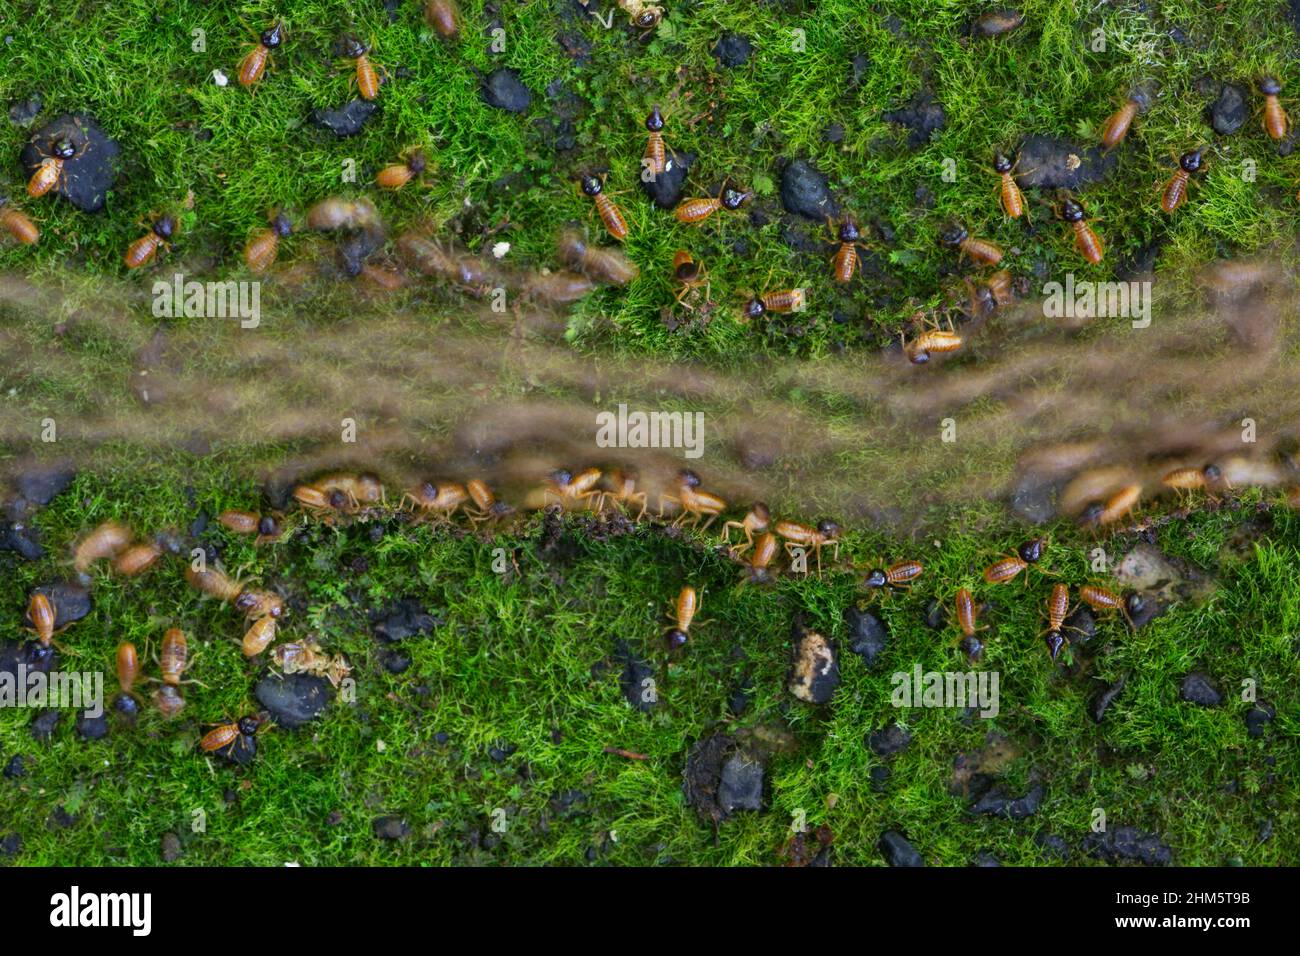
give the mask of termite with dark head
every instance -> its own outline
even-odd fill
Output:
[[[621,242],[627,237],[629,230],[621,209],[604,192],[604,184],[602,179],[592,175],[584,175],[580,181],[580,187],[583,193],[591,198],[606,229],[612,238]]]
[[[688,641],[690,628],[698,610],[702,605],[694,588],[687,586],[682,588],[675,603],[667,615],[674,623],[665,629],[669,650],[675,650],[684,646]]]
[[[699,224],[704,222],[720,209],[735,211],[741,208],[754,194],[750,191],[739,191],[730,187],[725,180],[716,198],[693,198],[684,200],[676,207],[674,215],[678,222],[689,224]]]
[[[861,234],[855,221],[850,218],[844,218],[836,232],[833,221],[828,217],[827,222],[839,245],[832,257],[832,269],[834,280],[838,283],[848,283],[853,279],[858,269],[859,260],[858,247],[864,245],[860,242]]]
[[[241,60],[238,75],[239,83],[245,87],[250,87],[260,80],[271,59],[271,52],[280,47],[284,38],[283,24],[278,21],[261,33],[258,44]]]
[[[380,81],[378,72],[369,57],[370,47],[354,36],[346,36],[341,41],[339,47],[344,57],[354,59],[356,63],[355,80],[360,96],[367,101],[373,101],[379,95]]]
[[[994,171],[1000,176],[1000,184],[999,189],[1001,201],[1006,215],[1014,220],[1020,217],[1025,213],[1025,203],[1023,193],[1015,178],[1014,171],[1016,163],[999,151],[994,158]]]
[[[1179,168],[1167,182],[1163,189],[1161,203],[1162,211],[1168,214],[1174,214],[1186,201],[1192,174],[1200,170],[1202,163],[1202,148],[1183,153],[1179,160]]]
[[[292,234],[292,223],[283,212],[275,212],[269,218],[269,228],[259,230],[249,240],[244,250],[244,261],[251,271],[259,274],[264,272],[272,266],[277,259],[280,240]]]
[[[727,507],[726,501],[718,496],[700,488],[700,477],[693,471],[684,468],[677,476],[676,495],[660,494],[660,517],[663,516],[665,502],[675,502],[680,508],[680,513],[673,522],[674,527],[690,519],[692,527],[696,527],[701,519],[707,517],[702,530],[707,530],[712,523]]]
[[[749,298],[743,309],[743,316],[748,322],[762,317],[765,313],[786,314],[804,311],[806,304],[806,297],[803,288],[772,290]]]
[[[874,589],[888,587],[910,587],[911,583],[923,573],[923,566],[921,562],[916,560],[906,560],[895,563],[886,568],[879,568],[869,571],[863,581],[864,586]]]
[[[1104,257],[1104,245],[1101,239],[1088,223],[1086,213],[1083,206],[1073,198],[1064,198],[1060,208],[1060,218],[1072,227],[1076,249],[1088,262],[1095,265],[1101,262]]]
[[[729,544],[730,529],[736,528],[745,536],[745,542],[731,549],[733,554],[740,557],[753,543],[753,535],[767,532],[771,519],[768,507],[763,502],[755,502],[741,521],[730,520],[723,524],[723,544]]]
[[[742,577],[742,583],[746,581],[757,584],[768,583],[771,579],[770,565],[778,551],[778,543],[776,535],[771,532],[765,532],[759,536],[754,546],[753,552],[749,560],[744,562],[745,571]],[[733,550],[733,554],[739,557],[741,550]]]
[[[386,166],[376,175],[376,183],[380,188],[388,190],[399,190],[413,179],[418,177],[425,171],[427,162],[424,151],[417,147],[411,147],[401,154],[402,162]]]
[[[154,259],[159,250],[165,247],[170,249],[170,242],[179,228],[176,219],[170,215],[152,216],[151,230],[130,245],[124,257],[125,266],[130,270],[145,266]]]
[[[657,104],[645,120],[645,126],[648,132],[648,142],[642,158],[642,166],[654,176],[662,175],[667,167],[667,148],[662,132],[665,126],[664,119]]]
[[[954,222],[944,228],[939,237],[940,243],[953,248],[958,248],[961,254],[980,264],[997,265],[1003,257],[1002,249],[991,241],[972,237],[962,223]]]
[[[77,155],[77,149],[67,137],[60,137],[49,143],[49,149],[29,180],[27,190],[29,197],[39,198],[53,189],[61,187],[64,179],[64,163]]]
[[[685,298],[692,290],[703,286],[705,302],[708,302],[711,289],[707,271],[703,265],[692,257],[690,253],[684,250],[677,250],[674,254],[673,266],[674,278],[680,285],[675,295],[675,302],[693,311],[695,307],[686,302]]]
[[[822,571],[821,558],[822,548],[832,548],[832,560],[838,560],[840,547],[839,538],[842,530],[838,523],[830,519],[822,519],[814,528],[791,521],[778,521],[774,529],[777,534],[784,539],[786,552],[793,557],[798,548],[801,552],[811,547],[814,552],[819,577]]]
[[[1281,88],[1280,82],[1273,77],[1265,76],[1258,81],[1258,91],[1265,97],[1265,101],[1261,123],[1262,127],[1273,140],[1283,140],[1287,135],[1291,125],[1287,114],[1278,98]]]

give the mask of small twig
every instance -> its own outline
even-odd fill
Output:
[[[637,753],[625,749],[609,746],[605,746],[604,753],[620,756],[632,760],[645,760],[649,759],[648,755]]]

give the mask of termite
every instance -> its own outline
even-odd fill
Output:
[[[1287,136],[1291,123],[1277,96],[1281,91],[1281,84],[1277,79],[1265,76],[1258,81],[1258,90],[1265,97],[1265,101],[1261,123],[1262,127],[1273,140],[1282,140]]]
[[[33,592],[29,598],[27,616],[31,623],[30,629],[34,632],[40,644],[47,648],[52,644],[54,635],[58,633],[55,629],[57,614],[55,603],[49,596],[40,592]]]
[[[1002,152],[995,153],[993,168],[1000,178],[999,192],[1004,211],[1009,218],[1016,219],[1023,215],[1025,211],[1025,205],[1023,193],[1015,178],[1013,171],[1016,164]]]
[[[1006,556],[996,561],[985,569],[983,573],[984,580],[988,583],[993,584],[1007,583],[1012,580],[1028,567],[1028,563],[1019,556]]]
[[[306,220],[308,228],[317,231],[330,231],[352,229],[371,229],[379,226],[379,215],[374,205],[366,198],[349,200],[338,197],[329,197],[318,202],[308,209]]]
[[[276,594],[270,591],[250,589],[245,588],[232,602],[235,608],[244,614],[247,620],[256,620],[264,618],[279,618],[283,613],[283,600]]]
[[[416,148],[411,148],[404,153],[402,162],[386,166],[376,175],[376,185],[383,189],[390,190],[397,190],[402,188],[413,179],[418,177],[425,171],[427,162],[423,150]]]
[[[278,255],[280,241],[292,234],[292,222],[282,213],[276,213],[270,219],[270,226],[255,233],[246,244],[243,255],[246,264],[253,273],[263,273],[273,265]]]
[[[1003,250],[993,242],[971,236],[965,226],[957,221],[949,224],[941,233],[939,239],[941,244],[959,249],[961,254],[980,264],[997,265],[1003,257]]]
[[[648,496],[646,492],[636,490],[636,477],[634,473],[620,469],[614,469],[607,477],[609,489],[601,493],[596,505],[597,511],[603,511],[605,505],[609,500],[624,508],[630,504],[639,504],[640,508],[636,520],[641,520],[648,508]]]
[[[954,601],[955,616],[961,633],[959,640],[964,643],[968,656],[973,660],[978,658],[983,648],[976,632],[988,629],[987,625],[976,627],[979,611],[969,589],[963,588],[957,591]]]
[[[964,343],[964,338],[956,332],[949,319],[949,329],[936,327],[924,330],[909,343],[904,334],[900,333],[904,353],[912,364],[926,364],[933,354],[947,354],[960,350]]]
[[[749,560],[744,562],[745,570],[745,578],[752,583],[766,583],[770,578],[769,568],[778,551],[778,541],[776,535],[771,532],[764,532],[758,538]],[[733,554],[739,557],[741,550],[733,550]]]
[[[235,747],[243,737],[250,741],[258,731],[263,723],[259,716],[242,717],[238,721],[215,725],[213,729],[203,736],[199,742],[200,749],[206,753],[218,753],[225,750],[228,758],[232,756]]]
[[[1076,248],[1088,262],[1095,265],[1101,262],[1104,256],[1104,245],[1101,239],[1088,223],[1084,207],[1074,199],[1067,198],[1062,202],[1060,215],[1062,219],[1070,225],[1073,231]]]
[[[1134,91],[1129,96],[1125,103],[1112,113],[1102,128],[1101,141],[1103,149],[1110,150],[1119,144],[1126,136],[1135,117],[1147,108],[1149,99],[1145,92]]]
[[[685,250],[678,250],[674,253],[673,266],[674,277],[680,286],[675,295],[676,302],[693,311],[694,307],[685,302],[685,298],[691,290],[704,286],[704,299],[708,302],[711,289],[706,269]]]
[[[78,572],[83,574],[98,560],[115,557],[131,542],[132,534],[129,528],[119,522],[108,520],[99,525],[76,546],[73,556],[73,565]]]
[[[1223,475],[1220,467],[1212,463],[1201,468],[1187,467],[1173,469],[1162,477],[1161,481],[1164,486],[1174,490],[1180,494],[1187,491],[1206,490],[1223,483]]]
[[[648,141],[642,159],[642,166],[656,176],[664,174],[667,164],[667,151],[662,131],[665,125],[663,117],[657,104],[645,120],[645,126],[648,132]]]
[[[806,296],[803,288],[786,289],[769,291],[757,296],[750,297],[743,309],[743,315],[747,321],[755,320],[767,313],[787,314],[801,312],[806,308]]]
[[[175,218],[170,215],[154,216],[149,232],[131,244],[124,256],[124,263],[128,269],[140,268],[152,261],[161,247],[170,248],[170,241],[178,230],[178,224]]]
[[[639,267],[618,249],[592,246],[575,230],[567,230],[559,237],[558,250],[561,259],[571,266],[598,280],[619,286],[625,286],[639,275]]]
[[[549,475],[543,494],[544,501],[554,499],[563,507],[567,508],[574,504],[586,507],[599,504],[602,494],[597,487],[603,473],[597,468],[589,468],[575,475],[566,469],[556,470]]]
[[[344,38],[341,44],[342,56],[356,60],[355,79],[360,96],[367,101],[373,101],[379,95],[380,83],[379,74],[369,57],[370,47],[353,35]]]
[[[850,218],[844,218],[836,232],[833,221],[828,215],[827,223],[838,243],[838,247],[832,257],[832,272],[834,280],[838,283],[847,283],[852,281],[858,269],[859,260],[860,232],[856,223]]]
[[[239,84],[249,88],[260,80],[271,59],[271,53],[283,43],[283,27],[281,21],[276,21],[272,27],[262,32],[258,43],[241,61],[238,73]]]
[[[1109,497],[1104,503],[1095,520],[1097,525],[1105,525],[1114,523],[1131,512],[1141,499],[1142,489],[1141,484],[1130,484],[1121,488]]]
[[[1128,613],[1124,599],[1110,590],[1098,586],[1086,585],[1079,588],[1079,598],[1096,613],[1118,611],[1132,627],[1132,621]]]
[[[205,595],[233,604],[243,591],[243,582],[230,579],[220,567],[206,567],[202,570],[197,570],[191,565],[186,568],[185,575],[187,582]]]
[[[725,181],[716,198],[692,198],[684,200],[675,208],[675,216],[678,222],[689,224],[699,224],[707,220],[720,209],[737,210],[754,195],[751,191],[740,191],[730,188]]]
[[[1162,212],[1173,214],[1186,202],[1191,176],[1202,167],[1202,150],[1198,149],[1183,153],[1179,160],[1179,168],[1164,186],[1161,201]]]
[[[12,205],[7,196],[0,195],[0,225],[16,242],[26,245],[32,245],[38,242],[40,235],[39,229],[33,220],[23,212]]]
[[[472,525],[477,525],[480,521],[499,520],[512,514],[514,510],[511,506],[498,500],[488,485],[483,480],[476,478],[467,482],[466,491],[477,510],[465,509],[465,513]]]
[[[61,188],[65,173],[64,164],[77,155],[77,149],[68,138],[59,138],[50,143],[50,153],[43,158],[29,180],[27,188],[28,197],[39,198],[55,188]]]
[[[157,563],[163,552],[156,542],[139,542],[125,549],[113,559],[112,566],[114,573],[124,577],[130,577],[138,575],[151,568]]]
[[[665,629],[669,649],[678,649],[687,643],[690,628],[698,610],[702,605],[693,586],[685,586],[681,590],[675,603],[667,615],[674,623]]]
[[[663,516],[665,502],[676,502],[682,511],[674,521],[674,525],[684,523],[689,516],[693,528],[698,525],[700,519],[707,516],[707,520],[701,530],[707,530],[715,518],[725,510],[727,506],[725,500],[714,494],[700,489],[700,477],[694,472],[686,468],[677,475],[676,495],[661,494],[659,515]]]
[[[742,520],[738,521],[731,520],[724,523],[722,527],[723,544],[729,544],[730,529],[735,528],[744,534],[745,540],[743,545],[738,544],[731,552],[738,557],[753,545],[753,534],[761,534],[767,531],[770,523],[770,513],[768,508],[764,503],[758,502],[753,504]]]
[[[425,21],[435,29],[438,34],[445,39],[455,39],[459,33],[460,10],[455,0],[426,0],[424,8]]]
[[[1062,632],[1065,619],[1069,611],[1069,588],[1063,584],[1055,584],[1047,600],[1048,628],[1044,635],[1051,659],[1055,662],[1061,650],[1069,643]]]
[[[822,572],[821,559],[821,552],[824,547],[833,548],[833,560],[838,560],[841,528],[834,520],[822,519],[814,528],[790,521],[778,521],[773,530],[785,540],[784,549],[792,557],[797,549],[813,548],[819,576]]]
[[[269,616],[263,616],[254,621],[243,636],[241,644],[243,655],[250,658],[262,653],[274,640],[277,630],[277,621],[275,617]]]
[[[603,178],[590,175],[581,177],[580,184],[581,191],[592,199],[604,226],[611,237],[620,242],[626,239],[629,231],[626,221],[620,209],[604,192]]]
[[[435,484],[431,482],[423,482],[405,494],[399,503],[399,508],[404,507],[407,501],[427,515],[433,515],[437,521],[447,521],[455,510],[468,500],[466,489],[458,483],[449,483]]]
[[[879,568],[869,571],[863,582],[866,587],[877,588],[888,586],[895,587],[910,587],[911,583],[922,574],[924,569],[922,563],[916,560],[904,560],[884,568]]]

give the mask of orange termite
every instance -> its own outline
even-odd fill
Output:
[[[1146,94],[1136,92],[1131,94],[1127,101],[1108,118],[1102,129],[1101,142],[1103,149],[1108,150],[1113,148],[1121,142],[1127,134],[1133,121],[1139,113],[1146,108],[1148,101]]]
[[[342,43],[343,56],[356,60],[355,78],[360,96],[369,101],[376,99],[379,93],[380,83],[378,73],[369,57],[369,47],[354,36],[348,36]]]
[[[1102,508],[1096,517],[1096,523],[1103,525],[1113,523],[1131,512],[1141,498],[1142,486],[1138,484],[1130,484],[1122,488],[1106,500]]]
[[[42,645],[47,647],[52,643],[57,615],[54,602],[45,594],[37,592],[30,596],[28,608],[28,617],[32,624],[31,630],[35,632],[37,638]]]
[[[695,472],[686,469],[677,474],[677,495],[660,494],[660,517],[663,516],[665,502],[669,501],[677,503],[681,507],[681,512],[672,524],[676,525],[682,523],[690,516],[693,527],[698,525],[699,520],[705,516],[709,517],[701,530],[707,530],[713,520],[727,508],[726,502],[718,496],[700,489],[701,480]]]
[[[514,510],[511,506],[498,500],[488,485],[483,480],[475,478],[467,482],[466,491],[478,510],[465,509],[465,513],[473,525],[485,520],[498,520],[511,514]]]
[[[1286,137],[1290,127],[1289,117],[1277,98],[1282,88],[1280,82],[1273,77],[1263,77],[1258,84],[1259,91],[1265,98],[1265,102],[1261,124],[1269,136],[1275,140],[1281,140]]]
[[[129,269],[139,268],[152,261],[159,249],[170,245],[170,241],[179,227],[176,221],[171,215],[164,215],[155,219],[148,233],[131,244],[124,257],[125,266]]]
[[[673,607],[667,615],[675,622],[665,629],[670,650],[680,648],[687,642],[691,624],[702,602],[698,598],[696,590],[692,587],[686,586],[681,590]]]
[[[134,576],[142,573],[150,568],[156,563],[163,553],[156,543],[150,542],[141,542],[127,548],[114,558],[112,565],[113,570],[116,574],[126,577]]]
[[[159,664],[163,683],[174,686],[182,684],[182,676],[191,663],[188,656],[188,642],[182,630],[178,628],[171,628],[165,632],[162,643]]]
[[[44,157],[29,180],[27,190],[29,197],[38,198],[44,195],[61,184],[64,176],[64,163],[76,155],[77,149],[68,138],[61,138],[51,142],[51,153]]]
[[[902,340],[904,354],[912,364],[923,364],[929,361],[932,354],[948,354],[959,350],[964,344],[964,338],[952,328],[950,323],[949,329],[934,328],[923,331],[909,343],[903,335]]]
[[[708,302],[711,286],[707,277],[707,271],[702,264],[693,259],[690,253],[684,250],[677,250],[674,254],[673,267],[674,277],[681,285],[675,295],[676,302],[693,311],[695,307],[685,302],[685,298],[691,290],[703,286],[705,301]]]
[[[921,575],[924,569],[921,561],[911,560],[904,560],[882,569],[875,569],[869,572],[863,582],[865,586],[874,588],[883,587],[887,585],[897,587],[908,586]]]
[[[955,598],[955,607],[956,617],[960,630],[965,638],[973,638],[976,633],[977,610],[970,589],[962,588],[957,591]]]
[[[758,539],[754,547],[754,551],[749,560],[745,564],[745,574],[748,580],[755,583],[765,582],[770,579],[769,567],[778,550],[778,543],[776,535],[771,532],[764,532]]]
[[[266,616],[257,619],[247,630],[242,640],[242,652],[247,657],[253,657],[265,650],[275,639],[277,628],[276,617]]]
[[[994,170],[1000,177],[1000,195],[1003,207],[1008,217],[1015,219],[1023,215],[1025,210],[1024,196],[1012,172],[1015,164],[1005,154],[998,152],[994,158]]]
[[[646,492],[636,490],[636,475],[632,472],[621,469],[615,469],[608,474],[609,489],[601,493],[596,505],[597,511],[603,511],[606,503],[611,500],[621,507],[631,504],[640,504],[640,510],[636,520],[640,520],[648,509],[648,496]]]
[[[265,618],[279,618],[283,613],[283,601],[278,595],[268,591],[245,589],[232,601],[235,608],[244,613],[246,620],[257,620]]]
[[[1202,149],[1185,152],[1179,159],[1179,168],[1164,186],[1161,203],[1162,212],[1173,215],[1186,201],[1191,175],[1199,170],[1202,164]]]
[[[831,547],[833,551],[833,560],[838,560],[841,529],[837,522],[829,519],[823,519],[814,528],[790,521],[781,521],[776,523],[775,532],[785,539],[785,551],[793,556],[796,548],[801,550],[811,547],[815,554],[819,576],[821,572],[821,551],[823,547]]]
[[[258,43],[244,58],[240,63],[238,79],[241,85],[248,87],[258,82],[261,78],[271,58],[271,51],[278,48],[283,40],[283,27],[281,22],[277,20],[271,28],[262,32]]]
[[[556,498],[564,508],[573,503],[580,503],[584,505],[599,504],[602,495],[597,486],[602,474],[601,469],[589,468],[575,476],[572,472],[562,469],[550,473],[543,498]]]
[[[403,507],[409,498],[414,506],[427,514],[433,514],[441,521],[448,520],[453,512],[469,498],[464,487],[456,483],[435,484],[430,482],[424,482],[405,494],[398,506]]]
[[[283,213],[278,213],[270,219],[270,227],[259,231],[250,238],[244,249],[244,259],[249,269],[255,273],[262,273],[271,267],[276,260],[281,239],[288,237],[292,232],[292,223]]]
[[[1028,567],[1028,563],[1017,556],[1005,556],[984,569],[983,576],[986,582],[992,584],[1006,583],[1012,580]]]
[[[1132,629],[1134,626],[1124,599],[1110,590],[1097,586],[1087,585],[1079,588],[1079,598],[1095,612],[1100,612],[1118,611]]]
[[[191,565],[186,568],[185,577],[192,586],[204,594],[231,603],[235,602],[244,590],[242,582],[229,578],[220,568],[213,567],[197,570]]]
[[[33,220],[23,212],[15,208],[11,205],[7,196],[0,196],[0,226],[16,241],[25,245],[35,244],[39,240],[40,234],[39,229]]]
[[[643,155],[642,162],[643,168],[650,171],[655,177],[665,172],[667,164],[667,151],[662,132],[665,126],[664,119],[657,104],[644,122],[649,134],[647,145]]]
[[[801,312],[806,308],[807,301],[803,287],[769,291],[749,299],[743,309],[744,318],[748,321],[755,320],[767,313],[787,314]]]
[[[376,184],[381,188],[391,190],[400,189],[424,172],[426,165],[426,158],[423,150],[416,148],[408,151],[403,162],[387,166],[379,172],[376,178]]]
[[[726,521],[722,527],[723,543],[729,545],[729,534],[731,528],[736,528],[745,535],[745,543],[732,549],[733,553],[738,556],[743,554],[747,549],[753,545],[753,534],[766,532],[770,523],[770,513],[768,508],[764,503],[758,502],[752,505],[742,521]]]
[[[697,224],[702,223],[720,209],[735,211],[751,198],[754,193],[747,191],[741,192],[729,187],[724,180],[723,186],[716,198],[691,198],[680,203],[675,210],[675,217],[680,223]]]
[[[1076,248],[1088,262],[1095,265],[1101,262],[1104,256],[1104,246],[1101,239],[1086,221],[1086,214],[1082,205],[1073,199],[1065,199],[1061,207],[1061,218],[1072,226]]]
[[[117,676],[122,693],[133,696],[133,688],[139,673],[139,666],[137,652],[133,642],[121,642],[118,647],[116,653],[116,666]]]
[[[861,234],[857,224],[851,219],[846,218],[839,227],[836,237],[839,245],[832,258],[832,269],[834,280],[838,283],[848,283],[853,279],[857,271],[859,262],[858,249]],[[833,221],[828,217],[828,225],[834,233]]]
[[[628,236],[628,226],[620,209],[603,191],[603,180],[594,176],[588,175],[581,178],[581,191],[592,198],[601,219],[607,231],[614,240],[622,241]]]
[[[424,11],[426,22],[436,30],[441,37],[452,40],[458,36],[459,28],[460,12],[456,0],[426,0]]]
[[[85,573],[93,563],[101,559],[114,557],[131,542],[132,534],[130,529],[118,522],[109,520],[96,527],[74,550],[73,563],[76,570],[80,573]]]
[[[1003,252],[999,246],[988,240],[971,237],[963,224],[954,221],[945,228],[939,237],[941,244],[960,249],[961,254],[978,263],[990,265],[997,265],[1003,257]]]
[[[241,737],[250,738],[258,731],[263,722],[261,717],[243,717],[238,721],[217,725],[200,739],[199,746],[206,753],[214,753],[223,750],[232,751]]]

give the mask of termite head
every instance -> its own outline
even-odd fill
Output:
[[[827,538],[832,539],[839,537],[841,529],[837,522],[829,519],[823,519],[818,523],[817,528],[818,532]]]
[[[160,238],[164,240],[170,240],[176,231],[176,222],[173,216],[167,215],[163,215],[156,220],[152,225],[152,231]]]
[[[953,221],[946,226],[941,232],[939,236],[940,243],[947,246],[958,246],[969,237],[969,232],[962,223]]]
[[[1074,199],[1068,198],[1062,201],[1060,211],[1060,215],[1063,220],[1070,223],[1078,222],[1085,219],[1086,213],[1082,205]]]
[[[768,506],[762,502],[755,502],[751,507],[752,512],[756,518],[766,524],[770,522],[770,512]]]
[[[860,231],[856,223],[851,219],[846,219],[841,224],[838,231],[838,238],[841,243],[854,243],[858,241],[860,237]]]
[[[670,650],[676,650],[684,646],[688,640],[688,636],[686,632],[677,628],[673,628],[667,632],[666,638],[668,646]]]
[[[634,22],[637,27],[641,29],[649,29],[655,26],[659,23],[662,16],[662,10],[657,7],[652,7],[642,11],[634,18]]]
[[[689,469],[684,469],[678,473],[678,481],[681,486],[693,489],[700,486],[701,480],[697,473]]]
[[[675,252],[673,261],[675,278],[680,281],[693,281],[700,274],[700,266],[686,250],[679,250]]]
[[[259,716],[247,716],[239,719],[237,723],[240,733],[246,736],[253,736],[257,732],[263,722]]]
[[[1136,592],[1130,592],[1125,597],[1125,610],[1130,621],[1141,614],[1145,610],[1146,604],[1146,599]]]
[[[648,131],[653,132],[661,132],[665,125],[663,117],[658,106],[656,104],[645,121],[645,125]]]
[[[53,657],[55,651],[54,646],[36,642],[29,646],[27,654],[27,663],[30,668],[43,669],[49,664]]]
[[[1020,545],[1017,551],[1020,558],[1027,564],[1033,564],[1040,560],[1047,538],[1039,537],[1030,540]]]
[[[884,587],[888,582],[888,578],[884,569],[872,569],[866,576],[863,582],[866,587],[873,588]]]
[[[1054,661],[1058,658],[1060,652],[1065,645],[1066,641],[1060,631],[1050,631],[1044,638],[1048,648],[1051,659]]]
[[[354,59],[360,58],[368,52],[368,48],[360,39],[353,35],[347,35],[340,40],[339,49],[343,56]]]
[[[1179,160],[1179,164],[1182,170],[1188,173],[1193,173],[1199,170],[1202,164],[1202,148],[1197,149],[1183,153]]]
[[[581,178],[580,184],[582,192],[589,196],[595,196],[599,194],[603,191],[603,185],[600,179],[592,175],[586,175]]]
[[[1266,96],[1275,96],[1281,92],[1281,84],[1275,77],[1265,76],[1258,81],[1258,89],[1260,93]]]
[[[563,469],[559,469],[550,473],[550,477],[551,481],[560,486],[566,486],[570,484],[573,477],[572,472]]]
[[[1220,481],[1223,477],[1221,468],[1217,465],[1213,463],[1208,463],[1202,470],[1202,474],[1206,481],[1212,483]]]
[[[733,211],[738,209],[752,197],[753,193],[749,191],[740,191],[730,187],[726,187],[721,194],[720,201],[723,208]]]
[[[406,165],[409,171],[414,175],[418,175],[425,171],[427,160],[423,150],[417,149],[411,152],[406,161]]]
[[[258,534],[265,536],[278,536],[280,532],[279,524],[274,517],[268,515],[260,517],[258,525]]]
[[[1001,152],[995,154],[993,165],[996,172],[1000,174],[1009,173],[1014,165],[1011,159]]]
[[[277,21],[272,27],[262,32],[260,36],[260,41],[261,45],[269,49],[274,49],[279,47],[284,40],[283,25],[281,21]]]
[[[72,142],[67,137],[60,137],[52,142],[50,155],[55,158],[62,160],[67,160],[73,157],[76,152],[76,148]]]
[[[766,309],[760,297],[755,296],[748,300],[743,309],[743,313],[746,319],[752,320],[760,317],[765,313]]]
[[[292,234],[293,228],[291,221],[283,212],[278,212],[271,218],[270,223],[272,231],[280,238],[285,238]]]
[[[1090,526],[1097,523],[1105,508],[1104,503],[1097,501],[1093,501],[1086,506],[1079,516],[1078,522],[1082,526]]]

